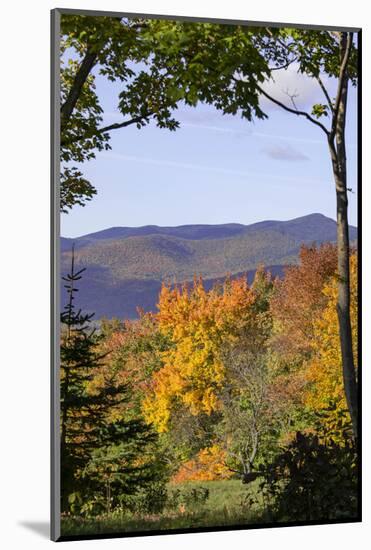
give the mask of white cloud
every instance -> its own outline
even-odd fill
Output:
[[[286,69],[282,69],[277,71],[273,71],[271,79],[266,81],[262,86],[265,91],[274,98],[290,107],[294,107],[289,95],[295,95],[294,101],[298,109],[309,110],[313,104],[321,102],[327,102],[317,80],[299,72],[298,73],[299,65],[295,63],[291,65]],[[336,84],[335,80],[323,75],[321,78],[331,98],[335,95],[335,88]],[[261,99],[262,108],[267,110],[272,109],[282,109],[263,96]]]

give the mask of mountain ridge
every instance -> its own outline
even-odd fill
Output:
[[[70,241],[76,241],[82,239],[90,240],[115,238],[119,237],[140,236],[155,234],[170,234],[174,233],[174,236],[183,231],[185,232],[199,229],[204,230],[211,228],[217,231],[225,228],[227,231],[236,232],[241,232],[244,230],[252,230],[264,227],[281,226],[311,222],[318,222],[322,220],[327,220],[331,222],[336,223],[333,219],[326,216],[320,213],[315,213],[287,220],[265,220],[248,224],[243,224],[234,222],[219,224],[184,224],[177,226],[170,226],[148,225],[135,227],[125,226],[115,226],[89,233],[76,237],[61,237],[62,239]],[[358,229],[354,226],[349,226],[355,229]]]
[[[287,221],[266,220],[249,225],[237,224],[197,224],[172,227],[146,226],[135,228],[122,227],[111,228],[82,236],[76,239],[61,238],[61,265],[63,275],[67,272],[70,264],[72,244],[75,244],[75,261],[78,268],[87,267],[81,282],[80,306],[101,316],[111,317],[122,310],[122,316],[133,317],[137,315],[136,306],[149,310],[155,309],[159,289],[162,281],[179,282],[191,281],[195,275],[202,275],[205,281],[222,280],[226,275],[236,276],[242,273],[252,274],[259,264],[273,267],[277,274],[282,274],[283,267],[296,262],[301,245],[336,241],[336,222],[321,214],[313,214]],[[357,228],[350,226],[350,241],[357,240]]]

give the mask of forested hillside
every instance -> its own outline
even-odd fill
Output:
[[[229,275],[247,274],[250,282],[259,264],[263,264],[275,275],[281,275],[284,266],[296,263],[301,244],[336,242],[336,222],[319,214],[315,214],[288,221],[265,221],[248,226],[239,224],[213,225],[197,225],[174,227],[147,226],[136,228],[112,228],[75,239],[62,239],[62,272],[69,269],[72,245],[75,244],[75,260],[78,267],[88,267],[80,292],[81,305],[85,310],[94,311],[97,317],[136,318],[138,307],[148,311],[154,311],[162,281],[175,282],[192,281],[194,276],[202,274],[206,288]],[[351,241],[356,239],[356,228],[351,227]]]

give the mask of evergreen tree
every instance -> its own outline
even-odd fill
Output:
[[[62,329],[61,348],[61,476],[62,494],[61,509],[94,513],[103,509],[110,510],[112,504],[124,503],[128,497],[162,478],[163,470],[161,463],[156,456],[156,447],[157,435],[142,419],[129,414],[127,405],[130,400],[131,389],[128,384],[117,383],[114,371],[103,372],[106,353],[99,353],[99,345],[101,337],[91,325],[94,314],[83,314],[75,305],[76,283],[80,280],[85,268],[75,272],[74,250],[72,249],[71,271],[64,278],[68,299],[61,316]],[[99,374],[99,383],[94,383]]]

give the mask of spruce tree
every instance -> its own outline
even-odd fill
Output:
[[[63,278],[67,294],[67,302],[61,314],[62,332],[60,353],[61,357],[61,508],[63,512],[72,511],[97,513],[103,510],[109,511],[111,506],[125,501],[128,495],[134,495],[143,488],[162,478],[163,469],[160,462],[156,457],[156,447],[157,435],[141,418],[130,417],[125,406],[130,399],[131,388],[127,384],[117,383],[114,372],[105,375],[104,381],[92,388],[91,381],[101,372],[107,354],[99,351],[100,336],[92,325],[93,314],[85,314],[75,307],[76,285],[86,268],[75,271],[75,256],[72,248],[71,271]]]

